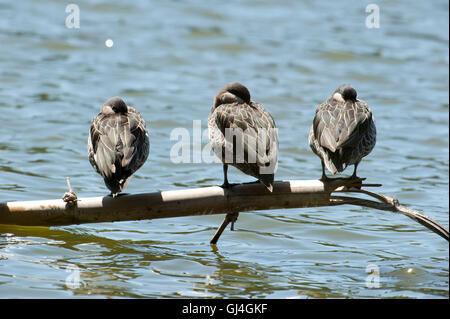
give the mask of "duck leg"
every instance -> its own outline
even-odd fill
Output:
[[[351,177],[351,179],[358,179],[360,178],[356,175],[357,169],[359,162],[355,164],[354,165],[354,169],[353,173]]]
[[[227,189],[239,184],[234,183],[232,184],[228,182],[227,174],[228,168],[228,164],[223,164],[224,182],[220,187]]]
[[[328,181],[332,180],[332,179],[326,176],[325,169],[325,164],[323,160],[321,161],[322,169],[322,178],[321,176],[320,181],[324,182],[324,183]]]
[[[227,174],[228,168],[228,164],[223,164],[224,183],[220,186],[223,188],[229,188],[230,186],[229,182],[228,181]]]
[[[359,162],[355,164],[354,165],[354,170],[352,175],[349,179],[349,180],[354,181],[354,185],[352,187],[359,189],[361,189],[362,183],[362,181],[366,179],[367,178],[361,178],[356,175],[357,169]]]

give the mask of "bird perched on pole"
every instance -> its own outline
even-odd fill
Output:
[[[126,186],[132,174],[140,168],[145,162],[149,153],[149,139],[144,120],[139,112],[135,108],[128,106],[120,97],[114,97],[107,100],[102,106],[99,114],[93,119],[88,140],[88,150],[89,160],[95,171],[103,177],[105,184],[111,192],[112,197],[116,197]]]
[[[350,179],[358,179],[356,174],[358,165],[362,159],[370,153],[376,144],[376,129],[373,115],[366,102],[357,98],[357,92],[351,85],[343,84],[335,91],[330,98],[318,106],[309,135],[309,144],[315,154],[321,158],[322,168],[322,181],[326,181],[328,178],[325,173],[325,167],[333,174],[344,171],[347,166],[354,165],[354,170]]]
[[[222,186],[226,188],[230,186],[227,176],[228,165],[232,165],[245,173],[258,179],[271,193],[273,189],[274,176],[277,164],[278,148],[278,137],[274,120],[268,111],[260,104],[251,100],[249,90],[240,83],[232,82],[223,87],[216,95],[208,120],[209,139],[215,154],[223,161],[224,182]]]

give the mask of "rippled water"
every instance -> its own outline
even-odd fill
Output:
[[[148,162],[136,173],[127,188],[129,194],[221,184],[223,167],[217,164],[171,163],[169,155],[174,142],[169,137],[175,127],[187,128],[192,134],[193,120],[200,120],[204,130],[215,92],[230,81],[239,81],[249,88],[253,97],[272,113],[279,128],[280,152],[276,179],[314,179],[320,176],[320,161],[308,147],[307,136],[316,107],[342,83],[352,83],[374,111],[378,133],[376,148],[361,164],[357,172],[371,182],[382,182],[379,192],[397,196],[400,202],[423,212],[449,227],[449,63],[448,2],[380,2],[380,28],[366,29],[366,3],[340,2],[246,0],[225,2],[175,1],[158,2],[136,1],[129,5],[121,2],[79,1],[80,29],[67,29],[65,1],[0,2],[0,202],[59,198],[66,189],[64,176],[69,176],[79,197],[107,195],[103,182],[87,161],[86,144],[90,122],[106,99],[117,94],[142,112],[151,134],[151,151]],[[366,208],[347,206],[241,213],[234,232],[225,231],[216,248],[208,243],[223,215],[50,227],[25,227],[0,225],[0,297],[190,297],[241,298],[376,297],[449,298],[449,247],[446,241],[404,216]],[[380,288],[366,288],[366,266],[375,265],[380,269]],[[230,183],[253,180],[231,167]],[[79,288],[71,281],[77,273],[80,277]],[[104,46],[108,38],[114,41],[114,47]]]

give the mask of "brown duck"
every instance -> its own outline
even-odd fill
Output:
[[[240,83],[233,82],[228,84],[219,91],[215,97],[213,106],[208,119],[209,138],[213,150],[223,163],[224,180],[223,187],[230,187],[227,176],[228,165],[233,165],[244,173],[257,178],[269,191],[273,191],[274,174],[277,166],[278,144],[278,138],[274,118],[264,109],[262,105],[251,100],[249,90]]]
[[[120,97],[114,97],[109,99],[102,105],[100,113],[93,119],[88,140],[88,148],[89,160],[95,171],[103,177],[105,184],[111,192],[111,195],[114,197],[125,188],[132,174],[140,168],[145,162],[149,153],[149,140],[145,122],[140,113],[135,108],[128,106]]]
[[[353,175],[349,178],[358,178],[356,174],[357,168],[361,160],[371,152],[375,145],[376,141],[376,129],[373,115],[367,104],[363,100],[357,99],[357,91],[350,85],[344,84],[337,89],[330,98],[318,106],[309,135],[309,144],[315,154],[321,158],[322,166],[322,180],[327,180],[328,178],[325,173],[325,167],[333,174],[344,171],[347,166],[354,165]]]

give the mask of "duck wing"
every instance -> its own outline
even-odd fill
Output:
[[[328,99],[318,107],[313,123],[314,136],[322,147],[326,148],[332,152],[344,147],[356,147],[364,134],[368,130],[372,115],[366,103],[360,100],[356,102],[348,102],[344,103],[336,101],[332,99]]]
[[[122,166],[129,170],[133,173],[145,163],[149,153],[149,138],[146,129],[145,121],[139,112],[135,109],[131,107],[128,107],[128,128],[124,132],[122,139],[124,147],[123,152]]]
[[[125,171],[130,175],[140,167],[145,161],[148,155],[149,144],[144,121],[137,110],[129,107],[128,113],[122,114],[98,114],[93,120],[90,131],[89,158],[94,168],[98,172],[104,177],[108,178],[117,173]]]
[[[276,163],[278,150],[278,138],[273,117],[259,104],[252,101],[249,105],[245,103],[240,104],[236,103],[220,105],[215,111],[217,112],[216,119],[217,126],[224,136],[228,145],[233,145],[233,153],[235,153],[236,149],[232,134],[226,133],[226,129],[236,129],[236,142],[239,138],[243,143],[244,158],[243,162],[251,164],[256,162],[257,166],[267,166],[271,163]],[[244,135],[241,138],[240,134]]]

